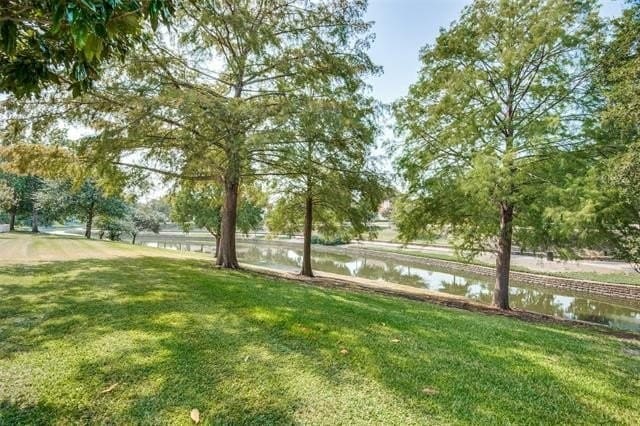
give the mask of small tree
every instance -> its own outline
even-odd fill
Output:
[[[160,231],[161,224],[166,220],[162,215],[147,208],[138,206],[131,211],[129,220],[131,224],[129,231],[132,238],[132,244],[136,244],[136,238],[139,232],[146,231],[152,232],[158,234]]]
[[[369,230],[368,223],[374,216],[385,190],[380,178],[369,166],[369,156],[377,130],[375,122],[375,105],[372,100],[361,95],[358,91],[362,84],[359,73],[354,73],[343,87],[332,84],[316,87],[310,96],[300,96],[283,122],[280,137],[283,145],[274,167],[280,176],[273,181],[280,195],[274,208],[270,213],[269,223],[271,232],[290,232],[297,229],[302,223],[303,239],[303,262],[301,275],[313,276],[311,265],[311,240],[314,227],[323,230],[325,234],[336,234],[345,228],[344,223],[349,223],[351,233],[358,235]]]

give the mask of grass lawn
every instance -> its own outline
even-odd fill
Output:
[[[0,233],[0,424],[190,424],[189,411],[197,407],[205,424],[607,424],[640,424],[640,344],[582,328],[530,323],[381,296],[320,289],[243,272],[217,271],[204,259],[160,250],[70,238]]]

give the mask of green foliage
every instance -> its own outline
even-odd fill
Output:
[[[14,189],[5,182],[0,180],[0,210],[8,211],[13,205],[14,201]]]
[[[223,199],[223,191],[221,187],[212,183],[201,184],[185,181],[180,185],[179,190],[175,192],[171,198],[171,219],[182,227],[184,232],[189,232],[193,226],[206,229],[216,239],[221,237],[221,231]],[[257,187],[244,186],[237,214],[237,226],[243,233],[247,234],[260,228],[262,224],[265,203],[264,196]]]
[[[298,232],[303,228],[306,202],[312,203],[312,227],[331,240],[347,234],[354,237],[374,233],[370,223],[377,211],[379,205],[388,192],[384,179],[374,171],[370,163],[372,147],[378,134],[377,119],[378,107],[372,99],[362,94],[363,74],[354,68],[348,76],[344,85],[313,86],[310,95],[299,94],[291,103],[289,113],[280,118],[278,135],[280,148],[270,166],[275,175],[271,182],[278,197],[268,216],[268,224],[271,232],[290,234]]]
[[[166,222],[167,218],[163,214],[152,209],[148,204],[144,206],[136,206],[130,209],[129,213],[125,219],[128,220],[129,224],[126,229],[132,237],[132,243],[135,244],[136,238],[139,232],[146,231],[152,232],[156,234],[160,233],[161,224]]]
[[[100,231],[100,240],[103,236],[112,241],[120,241],[123,235],[128,233],[129,234],[136,232],[133,223],[122,216],[123,217],[119,217],[100,215],[96,220],[96,226]]]
[[[0,181],[5,189],[2,197],[2,202],[7,211],[17,215],[31,215],[34,208],[34,203],[36,195],[43,184],[43,180],[36,176],[24,176],[0,172]]]
[[[57,220],[63,221],[73,217],[85,222],[97,216],[120,218],[124,216],[127,211],[126,202],[122,197],[106,193],[95,180],[86,180],[78,186],[67,180],[62,181],[47,181],[35,196],[39,208],[43,211],[49,212],[49,215]]]
[[[465,8],[460,19],[441,32],[434,45],[425,47],[420,54],[423,66],[417,82],[411,86],[409,95],[396,104],[394,109],[399,131],[406,139],[398,165],[408,184],[408,191],[397,207],[398,227],[403,238],[408,239],[437,234],[443,229],[451,233],[458,249],[472,253],[486,249],[493,249],[499,232],[501,211],[513,210],[513,239],[535,247],[565,246],[572,243],[571,231],[560,221],[553,220],[553,211],[559,190],[569,181],[576,162],[574,153],[583,147],[584,139],[578,129],[586,116],[588,78],[593,69],[589,55],[590,44],[600,40],[600,24],[593,1],[542,1],[534,0],[498,1],[480,0]]]
[[[167,23],[173,11],[173,2],[169,0],[125,0],[121,1],[105,0],[75,0],[67,1],[29,0],[16,0],[0,4],[0,91],[8,91],[19,97],[39,92],[48,84],[68,84],[76,95],[90,87],[92,81],[98,77],[102,64],[109,59],[123,57],[143,35],[144,20],[148,20],[154,30],[160,21]]]
[[[635,263],[640,271],[640,164],[640,132],[638,125],[640,116],[640,2],[634,1],[624,12],[622,16],[614,21],[612,38],[609,44],[605,47],[601,62],[601,72],[596,83],[603,96],[596,136],[598,140],[596,162],[591,172],[596,177],[590,187],[595,196],[591,200],[593,210],[591,223],[586,224],[591,232],[606,240],[612,251],[617,257]]]
[[[351,236],[349,232],[343,232],[337,235],[333,235],[330,237],[326,237],[315,235],[311,236],[311,244],[317,244],[321,245],[332,246],[348,244],[351,242]]]

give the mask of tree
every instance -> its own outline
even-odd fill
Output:
[[[337,234],[348,221],[351,227],[350,232],[358,236],[369,230],[368,225],[384,196],[384,186],[380,184],[381,180],[369,167],[369,155],[377,133],[375,118],[375,106],[372,100],[362,96],[358,92],[363,85],[358,72],[350,76],[349,85],[340,88],[330,84],[323,91],[317,90],[310,96],[300,96],[291,106],[292,110],[281,124],[283,145],[275,162],[278,176],[274,183],[281,195],[270,215],[269,223],[271,232],[289,232],[297,229],[302,222],[303,234],[303,258],[301,275],[312,277],[311,258],[311,241],[313,229],[318,228],[326,234]]]
[[[597,84],[603,93],[603,102],[600,110],[597,133],[599,161],[594,168],[593,176],[598,178],[592,188],[597,188],[599,206],[597,210],[599,230],[603,231],[611,245],[615,255],[634,264],[640,270],[640,164],[640,97],[640,2],[636,0],[613,23],[613,36],[609,44],[605,47],[601,62],[602,66]]]
[[[215,238],[215,256],[218,256],[221,234],[223,202],[224,198],[222,186],[209,183],[194,183],[186,181],[182,183],[179,189],[172,197],[172,207],[171,218],[186,230],[190,230],[192,225],[205,229]],[[264,198],[259,190],[254,187],[245,190],[239,204],[237,227],[246,234],[253,230],[258,230],[262,223]]]
[[[435,45],[424,48],[420,54],[423,66],[417,83],[411,86],[408,96],[394,106],[399,132],[407,137],[398,165],[408,184],[408,194],[401,204],[399,230],[405,239],[436,228],[448,227],[459,250],[475,252],[496,244],[496,284],[492,304],[503,309],[509,309],[508,296],[511,245],[519,230],[534,222],[533,218],[547,207],[548,196],[563,181],[563,158],[583,143],[580,129],[589,95],[586,90],[593,70],[588,53],[589,42],[599,41],[600,23],[594,1],[554,0],[479,0],[464,9],[461,18],[438,36]],[[540,237],[549,237],[549,232],[541,229]]]
[[[122,1],[98,0],[87,1],[79,0],[64,1],[26,0],[14,0],[0,3],[0,91],[7,91],[19,96],[40,92],[44,85],[68,83],[75,94],[87,89],[100,72],[101,65],[108,59],[125,55],[137,41],[142,39],[144,20],[148,20],[155,30],[160,20],[167,24],[173,11],[172,0],[126,0]]]
[[[166,219],[165,217],[147,207],[138,206],[132,210],[130,214],[130,219],[131,225],[129,231],[132,238],[132,244],[135,244],[138,233],[143,231],[147,231],[159,234],[161,225]]]
[[[0,180],[9,190],[6,195],[10,195],[10,198],[4,200],[9,217],[9,223],[11,231],[15,230],[16,221],[19,215],[29,215],[30,221],[32,228],[32,232],[38,233],[38,207],[35,202],[35,195],[43,183],[42,179],[36,176],[26,175],[17,175],[9,173],[0,172]]]
[[[39,209],[48,213],[49,217],[62,221],[74,217],[85,223],[85,238],[91,239],[94,221],[97,216],[118,218],[122,218],[127,212],[126,202],[120,196],[107,194],[94,179],[87,179],[78,185],[69,180],[49,181],[41,188],[35,196]]]
[[[338,80],[348,68],[375,70],[364,51],[368,45],[368,24],[361,20],[366,3],[359,1],[323,1],[315,2],[280,0],[256,2],[208,0],[184,3],[176,29],[176,37],[160,35],[125,68],[102,80],[96,91],[86,98],[74,100],[74,112],[98,134],[86,140],[81,150],[83,155],[154,171],[175,179],[223,184],[223,209],[221,217],[221,244],[217,264],[229,268],[238,268],[235,246],[239,191],[243,179],[252,180],[260,163],[270,164],[270,153],[281,148],[272,143],[276,118],[288,107],[289,96],[314,80]],[[122,161],[123,154],[136,152],[136,164]]]

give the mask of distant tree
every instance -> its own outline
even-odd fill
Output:
[[[171,214],[171,201],[169,195],[165,195],[165,196],[147,201],[143,206],[147,210],[154,212],[161,216],[164,220],[168,220]]]
[[[519,230],[536,221],[535,216],[552,206],[550,195],[565,177],[563,160],[584,142],[580,131],[589,97],[587,87],[595,66],[589,56],[589,44],[598,41],[601,27],[595,2],[590,0],[477,0],[465,8],[459,20],[440,33],[434,45],[425,47],[420,54],[423,65],[418,81],[410,87],[409,95],[395,105],[395,114],[399,132],[407,138],[398,165],[408,184],[408,193],[398,214],[400,234],[408,240],[435,228],[448,227],[458,248],[463,251],[476,252],[490,247],[496,249],[496,284],[493,297],[493,305],[508,310],[510,259],[512,243]],[[532,237],[547,238],[551,233],[540,227],[540,233]]]
[[[40,0],[13,0],[0,2],[0,91],[7,91],[19,96],[40,92],[45,85],[67,83],[76,95],[87,89],[100,72],[101,65],[108,59],[122,57],[128,52],[135,42],[142,39],[144,20],[148,20],[155,29],[160,21],[167,23],[173,11],[172,0],[93,0],[89,1],[79,0],[56,1]]]
[[[172,198],[172,207],[171,218],[187,233],[193,226],[206,229],[215,239],[215,254],[217,258],[221,235],[223,199],[223,187],[210,183],[195,183],[186,181],[182,183]],[[237,227],[246,234],[261,227],[264,208],[264,196],[257,188],[247,187],[244,192],[239,202]]]
[[[104,216],[101,215],[96,218],[96,226],[100,231],[100,240],[103,236],[112,241],[119,241],[122,239],[122,235],[128,233],[132,232],[133,228],[132,222],[122,217]]]
[[[132,244],[136,244],[136,238],[139,232],[146,231],[152,232],[156,234],[160,233],[161,224],[166,221],[166,217],[159,213],[150,209],[148,206],[138,206],[133,208],[129,215],[129,219],[131,223],[129,231],[132,238]]]
[[[9,190],[5,193],[5,197],[10,196],[4,199],[4,203],[9,216],[10,231],[14,231],[18,216],[29,216],[28,223],[30,223],[32,228],[32,232],[36,233],[39,232],[38,226],[39,216],[38,206],[35,202],[35,195],[43,184],[43,180],[37,176],[17,175],[9,173],[0,172],[0,180]]]
[[[69,180],[57,181],[47,181],[35,196],[38,205],[41,210],[47,212],[49,217],[62,221],[74,217],[85,223],[85,230],[84,237],[91,239],[94,221],[97,216],[120,218],[126,214],[127,208],[125,200],[118,196],[106,193],[94,179],[87,179],[78,186]]]

